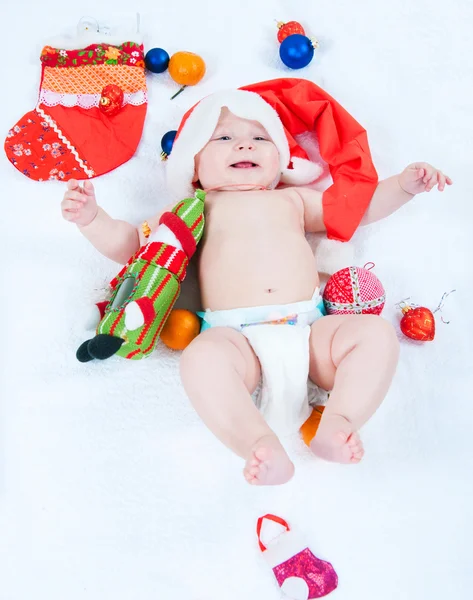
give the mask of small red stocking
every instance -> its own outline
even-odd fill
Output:
[[[302,535],[298,532],[291,530],[285,520],[274,515],[268,514],[259,518],[257,524],[257,532],[259,545],[265,559],[272,569],[280,587],[287,596],[295,600],[307,600],[322,597],[333,591],[338,586],[338,577],[331,564],[316,557],[308,547]],[[262,526],[272,523],[276,523],[285,529],[270,541],[264,544],[261,540]]]
[[[140,140],[147,108],[147,96],[142,45],[129,41],[118,46],[105,43],[95,43],[72,50],[66,50],[45,46],[41,54],[42,73],[38,102],[36,108],[24,115],[9,132],[5,142],[5,151],[12,164],[23,174],[37,181],[53,180],[84,179],[95,177],[110,171],[132,158]]]

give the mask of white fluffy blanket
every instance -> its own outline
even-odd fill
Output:
[[[160,345],[150,360],[135,362],[116,359],[84,365],[75,360],[75,349],[85,338],[82,316],[117,267],[100,256],[59,213],[63,185],[29,181],[1,159],[2,213],[0,237],[4,262],[1,289],[2,331],[0,449],[0,599],[5,600],[153,599],[218,600],[277,600],[280,592],[256,545],[255,527],[258,516],[272,511],[305,531],[313,553],[332,562],[339,575],[339,588],[331,597],[346,600],[466,599],[471,597],[472,475],[472,234],[471,152],[473,129],[471,61],[473,14],[468,0],[418,0],[317,2],[256,0],[225,3],[220,0],[161,2],[142,0],[138,5],[147,49],[160,45],[171,53],[185,49],[202,54],[209,69],[204,81],[169,102],[176,85],[167,75],[149,75],[149,110],[141,143],[132,161],[94,182],[101,205],[113,216],[138,223],[168,202],[160,156],[160,136],[176,127],[185,109],[204,95],[218,89],[293,74],[279,62],[274,19],[299,19],[321,43],[312,65],[294,75],[314,80],[342,103],[368,130],[373,156],[381,178],[394,174],[416,159],[428,161],[450,174],[456,184],[445,192],[424,194],[387,220],[360,231],[355,238],[357,265],[372,260],[388,294],[384,317],[397,325],[401,316],[394,304],[405,297],[434,309],[445,290],[458,289],[449,300],[435,340],[422,346],[401,338],[402,354],[395,382],[381,409],[362,431],[367,455],[359,466],[339,466],[314,459],[296,438],[287,444],[298,473],[288,485],[264,490],[248,486],[241,475],[242,462],[219,444],[199,420],[185,396],[179,380],[178,355]],[[3,10],[1,129],[5,134],[21,115],[35,105],[40,72],[38,57],[44,39],[74,25],[83,14],[94,14],[97,3],[43,3],[10,2]],[[99,4],[106,16],[130,10],[130,4],[106,0]],[[180,305],[192,307],[192,277]]]

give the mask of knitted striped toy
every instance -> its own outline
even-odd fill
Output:
[[[97,327],[95,337],[83,343],[75,354],[80,362],[87,362],[93,359],[106,359],[114,354],[131,359],[140,359],[146,357],[154,350],[159,335],[180,293],[181,283],[185,278],[187,266],[202,236],[204,228],[204,208],[205,192],[197,190],[193,198],[188,198],[176,204],[171,212],[166,212],[161,216],[158,228],[150,236],[147,243],[138,250],[110,283],[112,294],[110,300],[96,304],[102,317]]]

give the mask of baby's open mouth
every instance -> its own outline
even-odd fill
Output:
[[[243,168],[243,169],[259,167],[257,164],[249,161],[240,161],[242,162],[238,162],[231,165],[230,166],[234,168]]]

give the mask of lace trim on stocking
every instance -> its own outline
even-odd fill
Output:
[[[36,110],[41,116],[56,133],[61,141],[64,143],[69,150],[85,173],[87,174],[89,178],[94,176],[95,172],[91,169],[86,166],[84,162],[80,157],[76,149],[64,135],[58,127],[55,121],[39,107],[39,104],[36,108]]]
[[[60,105],[67,107],[71,107],[78,106],[85,109],[88,109],[99,106],[101,94],[64,94],[45,89],[41,89],[39,98],[39,102],[49,107]],[[136,106],[147,103],[148,100],[146,91],[141,90],[134,93],[125,92],[123,105],[130,104]]]

